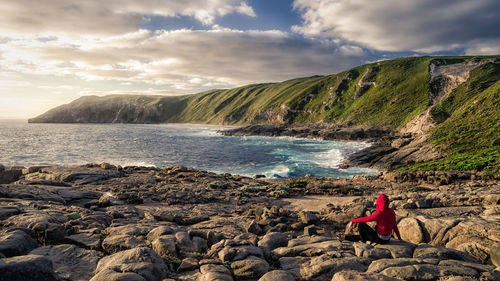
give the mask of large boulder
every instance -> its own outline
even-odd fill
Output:
[[[214,280],[223,281],[233,281],[230,270],[219,262],[214,260],[201,260],[200,263],[200,269],[201,277],[196,281],[216,281]]]
[[[417,244],[420,243],[425,243],[425,236],[420,223],[417,219],[413,218],[402,218],[398,224],[398,228],[399,228],[402,239],[409,242]]]
[[[0,281],[30,281],[34,280],[41,281],[58,281],[60,280],[58,276],[54,271],[52,266],[52,262],[46,257],[35,255],[26,255],[22,256],[0,259]]]
[[[340,249],[344,245],[338,240],[324,238],[326,239],[320,239],[316,241],[312,240],[307,243],[303,244],[298,244],[298,241],[294,240],[290,240],[287,247],[282,247],[274,249],[272,252],[273,257],[278,258],[284,257],[307,256],[314,256],[321,255],[327,253],[331,251],[336,251]],[[317,239],[321,237],[316,237]]]
[[[157,238],[161,236],[175,233],[175,231],[172,227],[163,225],[164,226],[159,226],[153,229],[147,234],[147,238],[149,241],[153,241],[157,239]]]
[[[442,260],[445,259],[463,260],[472,261],[476,261],[475,259],[467,255],[466,253],[451,249],[449,249],[437,246],[433,246],[426,244],[421,244],[414,250],[413,257],[415,258],[419,258],[423,259],[428,258],[433,258]]]
[[[25,231],[21,230],[15,230],[11,232],[8,232],[2,236],[0,236],[0,253],[7,257],[17,256],[20,255],[24,255],[38,246],[36,240],[31,237]]]
[[[101,271],[92,278],[91,281],[147,281],[147,279],[136,273],[130,272],[124,272],[126,273],[118,272],[110,269],[106,269]]]
[[[286,271],[282,270],[273,270],[263,275],[258,281],[295,281],[295,279],[293,275]]]
[[[51,223],[41,222],[37,223],[31,227],[35,233],[38,241],[43,245],[54,244],[60,244],[64,242],[67,232],[64,226],[60,224],[56,223]]]
[[[219,259],[224,262],[241,260],[245,259],[250,256],[255,256],[262,259],[264,258],[263,250],[259,248],[254,246],[248,245],[243,245],[241,246],[236,246],[234,247],[228,246],[223,249],[218,254]]]
[[[116,235],[110,236],[106,238],[102,241],[102,247],[104,251],[111,254],[119,252],[124,250],[131,249],[139,247],[145,247],[146,245],[143,241],[133,236],[130,236],[126,234],[121,235]]]
[[[148,281],[162,281],[169,269],[164,262],[152,249],[144,247],[140,247],[116,253],[112,255],[102,258],[99,262],[96,269],[96,275],[90,281],[111,280],[111,276],[117,273],[134,273],[141,276],[144,279]],[[138,280],[136,275],[132,275],[135,279],[133,280]]]
[[[499,244],[492,246],[490,249],[490,255],[492,263],[497,267],[500,267],[500,244]]]
[[[354,257],[342,257],[338,255],[325,254],[321,256],[313,258],[309,262],[302,265],[300,269],[300,273],[303,279],[308,280],[326,281],[330,281],[335,273],[342,270],[346,269],[350,269],[360,271],[365,271],[367,266],[360,262],[364,261],[360,258]]]
[[[239,260],[232,263],[231,267],[233,270],[235,276],[242,279],[252,279],[254,280],[259,278],[266,273],[269,269],[269,264],[264,260],[260,258],[254,256],[250,256],[243,260]]]
[[[300,211],[298,215],[299,215],[300,220],[306,225],[314,224],[318,222],[319,220],[318,216],[312,212],[306,211]]]
[[[155,252],[159,255],[162,256],[177,256],[177,252],[176,248],[175,239],[174,235],[162,235],[164,236],[160,236],[152,242],[152,247]]]
[[[423,259],[405,258],[399,258],[395,259],[381,259],[373,261],[369,266],[367,270],[367,272],[372,272],[379,273],[388,268],[395,267],[412,266],[422,264],[427,264],[430,262]],[[435,264],[437,264],[439,260],[435,260]]]
[[[374,247],[380,249],[385,249],[390,251],[392,258],[396,259],[399,258],[409,258],[413,257],[413,252],[417,245],[410,243],[397,240],[391,240],[390,243],[386,244],[379,244]]]
[[[20,179],[22,175],[22,169],[13,169],[9,170],[0,170],[0,184],[6,184],[14,182]]]
[[[65,237],[65,239],[66,243],[73,244],[79,247],[92,250],[100,250],[101,246],[101,235],[97,234],[83,233],[78,233],[76,234],[70,235]]]
[[[179,253],[185,255],[189,255],[195,253],[199,253],[206,252],[208,247],[207,242],[205,239],[198,237],[192,237],[186,232],[177,232],[175,235],[175,242]]]
[[[91,279],[95,270],[99,259],[99,257],[96,251],[82,249],[73,245],[66,245],[62,245],[41,247],[34,250],[29,254],[36,255],[45,256],[52,262],[54,270],[60,277],[70,280],[80,280],[82,281]]]
[[[354,242],[354,247],[356,256],[361,257],[373,259],[391,258],[392,256],[391,251],[387,249],[383,248],[376,248],[369,244],[362,243],[360,242],[356,242],[355,244]]]
[[[436,280],[442,277],[451,276],[463,276],[480,277],[477,271],[473,269],[465,267],[443,266],[438,266],[430,264],[419,264],[417,265],[410,265],[398,267],[392,267],[384,269],[381,274],[388,276],[402,279],[407,280]]]
[[[258,242],[258,246],[262,249],[266,257],[270,257],[271,251],[277,248],[282,247],[286,247],[288,243],[288,239],[287,236],[282,233],[278,232],[271,232],[262,237],[262,239]]]
[[[21,211],[18,207],[12,206],[0,206],[0,220],[3,220],[11,216],[16,215],[21,213]]]

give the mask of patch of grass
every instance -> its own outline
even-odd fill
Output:
[[[447,157],[433,161],[416,164],[405,169],[407,171],[423,171],[446,170],[473,171],[487,171],[487,174],[492,176],[500,174],[500,147],[497,147],[465,153],[459,153],[447,156]]]
[[[79,233],[79,232],[78,228],[72,226],[67,229],[66,230],[68,235],[73,235]]]
[[[359,190],[359,187],[350,185],[348,186],[342,186],[338,188],[338,191],[343,194],[346,195]]]
[[[176,257],[171,256],[167,256],[165,255],[161,257],[165,263],[171,267],[172,267],[173,271],[176,271],[179,267],[181,265],[182,261]]]
[[[305,188],[307,186],[308,182],[303,180],[294,180],[287,182],[287,186],[291,188]]]
[[[70,220],[79,219],[81,218],[81,216],[78,212],[74,212],[66,215]]]

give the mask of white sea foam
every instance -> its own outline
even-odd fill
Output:
[[[277,165],[270,170],[265,172],[264,175],[269,178],[278,178],[289,177],[290,168],[285,165]]]
[[[338,168],[338,167],[342,162],[344,160],[344,156],[341,150],[336,148],[334,148],[330,150],[323,153],[318,154],[313,157],[312,156],[311,162],[315,163],[321,167],[328,168]]]
[[[149,162],[141,161],[127,161],[117,164],[123,167],[131,166],[146,167],[156,167],[158,166],[154,164]]]

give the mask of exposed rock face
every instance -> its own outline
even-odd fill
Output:
[[[420,135],[424,134],[435,125],[430,114],[433,105],[435,105],[446,97],[456,88],[462,83],[468,80],[470,71],[486,63],[491,62],[488,60],[472,61],[465,63],[446,64],[441,60],[438,59],[431,62],[429,66],[430,81],[429,82],[429,103],[431,106],[422,113],[407,123],[401,131],[403,133],[410,133]]]
[[[388,131],[372,127],[352,127],[336,125],[319,124],[315,125],[302,126],[298,125],[281,125],[277,126],[273,125],[252,125],[235,129],[220,131],[221,134],[229,136],[246,136],[250,135],[273,136],[291,136],[309,138],[321,138],[327,140],[351,140],[374,141],[379,140],[382,138],[393,138],[395,135]]]
[[[91,279],[96,268],[99,258],[97,252],[92,250],[85,250],[72,245],[59,245],[55,246],[39,247],[29,254],[35,255],[46,256],[52,263],[55,272],[62,278],[69,280],[75,280],[82,281]]]
[[[498,181],[476,178],[471,174],[449,174],[443,182],[436,182],[441,174],[423,174],[419,176],[397,172],[375,176],[338,179],[307,177],[300,179],[307,182],[306,186],[289,188],[287,196],[293,197],[307,194],[344,196],[342,190],[355,189],[345,201],[330,197],[332,202],[319,211],[304,211],[287,201],[275,197],[273,186],[287,185],[288,179],[258,179],[202,172],[183,167],[148,168],[126,167],[113,177],[113,165],[86,165],[77,167],[47,167],[29,170],[25,177],[33,179],[41,175],[67,178],[42,184],[30,184],[23,179],[16,183],[0,185],[0,215],[0,280],[134,280],[168,280],[173,277],[182,280],[326,280],[436,280],[452,275],[463,280],[498,280],[498,239],[500,232],[498,200],[500,192]],[[395,209],[404,241],[391,240],[388,244],[380,245],[346,241],[337,236],[351,219],[374,213],[376,196],[382,192],[391,195],[391,207]],[[243,205],[235,195],[241,190],[257,190],[248,194]],[[106,205],[99,199],[106,195],[117,200]],[[141,200],[135,200],[131,193],[140,195]]]

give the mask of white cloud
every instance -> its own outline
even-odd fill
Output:
[[[470,45],[466,50],[466,54],[469,55],[485,55],[500,54],[500,39],[496,39],[498,40],[479,40],[473,41]]]
[[[53,35],[61,32],[78,36],[87,35],[104,35],[121,34],[137,30],[138,25],[148,20],[149,16],[162,16],[167,17],[190,16],[207,25],[213,24],[216,18],[233,13],[238,13],[253,17],[256,15],[253,10],[246,2],[239,0],[184,0],[180,1],[174,0],[93,0],[78,1],[58,0],[45,0],[41,1],[25,0],[2,0],[0,4],[0,31],[5,34],[19,33],[44,34],[48,33]],[[44,37],[50,40],[52,37]]]
[[[494,0],[378,0],[295,0],[293,7],[301,13],[304,23],[300,26],[295,26],[293,30],[309,36],[316,36],[339,39],[359,44],[372,49],[387,51],[410,51],[433,52],[455,48],[467,48],[472,40],[483,39],[500,38],[500,1]]]
[[[12,40],[0,46],[0,50],[7,54],[0,61],[3,68],[23,73],[42,74],[75,75],[86,80],[119,80],[123,82],[143,82],[159,85],[166,85],[183,89],[192,89],[206,85],[216,85],[227,87],[257,82],[279,81],[302,76],[318,74],[330,74],[360,63],[365,55],[360,47],[348,45],[337,45],[331,42],[306,39],[281,31],[245,31],[225,29],[203,31],[181,30],[173,31],[158,31],[154,32],[142,30],[120,36],[101,38],[96,40],[84,39],[67,44],[68,40],[62,36],[57,40],[43,42],[21,38],[17,40]]]

